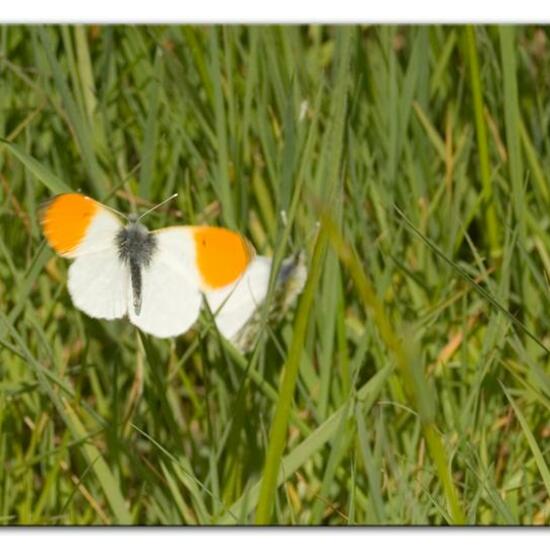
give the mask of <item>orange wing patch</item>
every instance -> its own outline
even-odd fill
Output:
[[[201,226],[193,228],[193,235],[195,242],[197,266],[204,283],[212,289],[221,288],[233,282],[241,276],[256,253],[251,244],[238,233],[222,228]]]
[[[100,207],[94,200],[77,193],[69,193],[56,196],[47,204],[42,213],[41,222],[46,239],[52,248],[61,255],[69,253],[79,245],[85,235],[90,224]]]

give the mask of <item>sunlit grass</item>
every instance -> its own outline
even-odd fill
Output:
[[[0,523],[6,524],[435,524],[548,524],[550,431],[549,316],[550,227],[548,49],[546,29],[514,27],[116,27],[7,27],[0,28],[0,457]],[[297,306],[279,325],[265,327],[253,352],[243,355],[219,338],[206,314],[193,331],[172,341],[145,336],[124,320],[109,322],[90,319],[73,307],[66,287],[67,263],[45,247],[36,218],[41,201],[66,189],[80,190],[122,211],[143,210],[177,192],[179,197],[147,218],[152,229],[170,224],[219,224],[243,231],[262,254],[274,255],[276,267],[289,254],[305,249],[311,274]]]

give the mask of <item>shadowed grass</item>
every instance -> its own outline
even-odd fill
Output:
[[[471,25],[467,25],[464,29],[466,48],[470,70],[470,78],[475,117],[476,132],[478,147],[480,177],[484,194],[484,198],[487,233],[492,255],[495,256],[499,254],[499,248],[497,222],[493,200],[493,189],[490,168],[489,152],[483,100],[482,86],[479,67],[478,52],[475,34],[475,28]]]

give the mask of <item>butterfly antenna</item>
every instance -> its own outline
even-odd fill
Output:
[[[178,193],[174,193],[174,194],[158,204],[148,210],[141,215],[139,217],[137,221],[141,220],[144,217],[148,214],[162,206],[171,200],[178,196]]]
[[[122,217],[127,220],[128,220],[128,216],[112,207],[111,207],[106,204],[105,205],[102,201],[101,206],[103,207],[117,215]],[[107,197],[103,197],[103,200],[107,200],[111,198],[111,192]],[[78,188],[77,192],[82,193],[82,189]]]
[[[119,211],[114,208],[102,203],[102,205],[101,206],[122,217],[127,220],[128,220],[128,216],[125,214]]]

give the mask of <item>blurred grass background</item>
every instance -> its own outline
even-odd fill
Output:
[[[550,172],[550,54],[548,29],[536,27],[104,26],[24,27],[0,27],[0,228],[0,523],[5,524],[368,524],[548,524],[550,520],[550,378],[549,374]],[[253,353],[243,357],[218,337],[205,318],[192,333],[170,341],[145,337],[126,321],[104,322],[88,318],[73,307],[65,285],[68,264],[45,247],[36,218],[41,201],[67,188],[81,191],[123,211],[142,210],[178,191],[178,199],[146,219],[151,228],[174,224],[218,224],[243,231],[261,253],[280,259],[296,250],[307,250],[310,277],[296,311],[277,327],[266,326]]]

